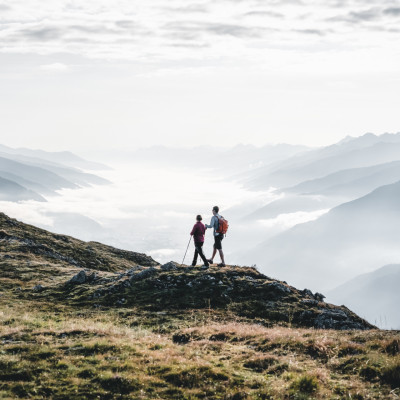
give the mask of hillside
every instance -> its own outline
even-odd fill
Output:
[[[231,399],[308,398],[391,398],[400,381],[399,333],[379,331],[346,308],[325,303],[321,294],[296,289],[286,283],[269,278],[253,268],[229,266],[223,269],[180,266],[172,262],[162,265],[143,254],[121,250],[94,242],[85,242],[63,235],[57,235],[0,215],[0,391],[0,398],[105,399],[117,398],[122,399]]]

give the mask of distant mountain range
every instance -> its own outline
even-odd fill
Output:
[[[390,262],[395,259],[400,259],[400,182],[384,186],[361,198],[341,205],[314,221],[298,225],[269,240],[258,245],[253,249],[246,253],[250,260],[260,266],[262,271],[273,276],[279,276],[300,287],[307,284],[324,289],[330,289],[363,272],[372,270],[377,264]]]
[[[273,237],[260,241],[255,247],[236,253],[236,262],[251,262],[257,264],[261,271],[271,276],[278,276],[299,287],[320,288],[328,293],[332,300],[353,308],[373,323],[388,327],[400,327],[400,322],[394,305],[398,303],[398,273],[395,267],[386,267],[380,272],[373,272],[377,265],[397,265],[400,259],[400,133],[379,135],[367,134],[358,138],[348,138],[332,146],[309,150],[269,165],[249,171],[239,178],[242,183],[253,190],[264,190],[275,186],[275,193],[279,198],[260,208],[254,209],[242,219],[250,224],[262,220],[271,220],[283,214],[331,209],[328,213],[310,222],[299,224]]]
[[[301,153],[282,161],[258,168],[243,176],[242,182],[250,188],[256,190],[264,190],[270,187],[276,187],[280,188],[297,185],[306,180],[321,178],[329,174],[348,169],[367,167],[400,160],[400,133],[397,134],[377,136],[369,134],[330,146],[316,149]]]
[[[55,152],[51,152],[40,150],[36,150],[24,148],[19,148],[15,149],[0,144],[0,152],[13,155],[20,157],[24,156],[29,158],[38,159],[51,163],[60,164],[71,167],[94,171],[97,170],[108,170],[111,168],[104,164],[87,160],[82,158],[71,152],[67,151]]]
[[[400,314],[399,310],[400,298],[400,264],[391,264],[370,273],[360,275],[332,290],[326,293],[328,300],[340,304],[344,304],[374,324],[387,329],[400,329]]]
[[[60,152],[52,153],[39,150],[19,149],[14,149],[0,145],[0,200],[12,201],[16,202],[25,200],[46,201],[45,196],[52,196],[57,195],[56,191],[65,188],[75,189],[83,186],[108,184],[108,181],[98,176],[82,171],[82,169],[109,169],[109,167],[100,164],[85,160],[69,152]]]

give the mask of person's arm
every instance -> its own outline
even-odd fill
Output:
[[[210,225],[206,224],[205,225],[206,228],[212,228],[213,218],[215,217],[212,217],[210,223]]]
[[[196,223],[193,227],[193,228],[190,234],[192,236],[195,234],[197,226],[196,227]]]
[[[205,227],[208,228],[214,228],[215,224],[215,221],[216,217],[214,216],[211,218],[210,225],[207,225],[206,223]]]

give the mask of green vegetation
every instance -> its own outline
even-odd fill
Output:
[[[374,329],[358,330],[331,330],[306,327],[311,319],[295,319],[303,313],[307,316],[325,312],[348,312],[349,318],[365,328],[372,328],[348,310],[316,301],[305,301],[302,293],[284,283],[264,278],[254,269],[233,267],[203,271],[197,268],[181,268],[161,269],[151,258],[51,234],[0,216],[0,291],[0,399],[24,398],[43,399],[225,399],[235,400],[268,399],[396,399],[400,394],[400,333]],[[78,284],[66,283],[71,278],[93,262],[86,281]],[[141,280],[136,276],[144,270],[135,268],[143,261],[156,268]],[[91,258],[86,252],[89,246],[92,253]],[[135,270],[131,275],[126,275],[126,270]]]

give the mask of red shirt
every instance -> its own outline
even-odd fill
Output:
[[[204,235],[206,230],[205,226],[202,222],[198,221],[193,227],[192,232],[191,230],[191,235],[193,235],[195,243],[196,242],[204,242]]]

